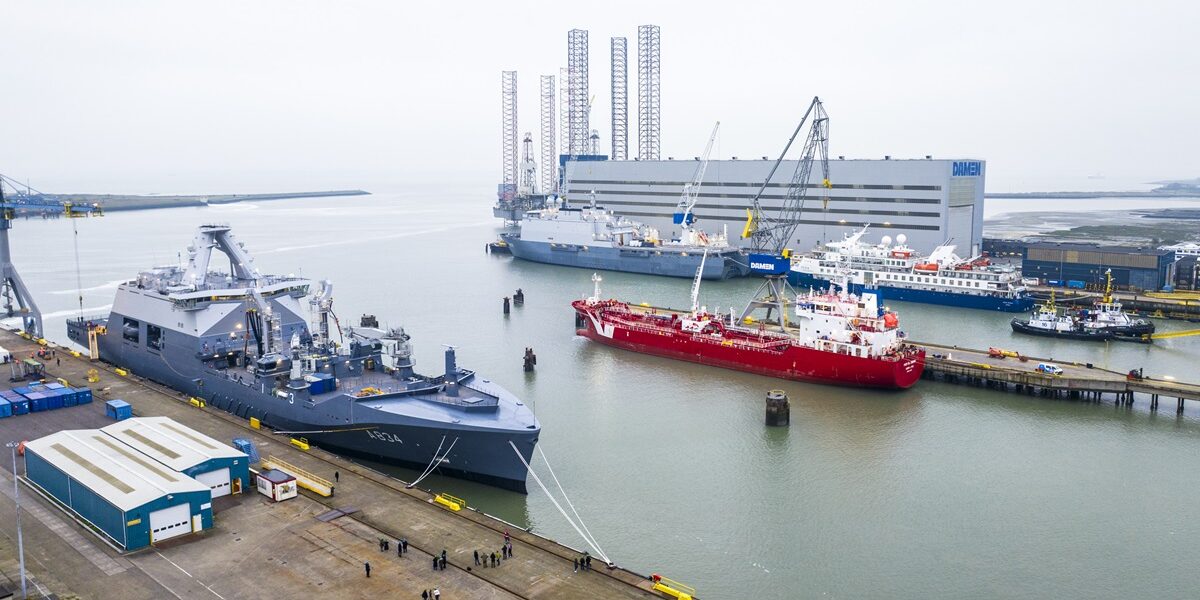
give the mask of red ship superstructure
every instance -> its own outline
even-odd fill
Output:
[[[594,296],[571,303],[576,312],[577,334],[610,346],[649,354],[781,378],[826,384],[899,389],[911,387],[920,377],[924,367],[924,350],[905,343],[896,314],[880,309],[875,293],[858,296],[833,289],[797,294],[779,278],[769,279],[763,287],[768,293],[753,300],[739,318],[732,311],[716,315],[697,305],[698,279],[693,290],[693,307],[690,312],[600,299],[599,277],[592,275],[597,287]],[[766,316],[760,321],[752,313],[765,308]]]

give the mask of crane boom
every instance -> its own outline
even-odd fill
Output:
[[[35,339],[44,337],[42,317],[31,292],[18,273],[12,261],[8,234],[19,209],[38,209],[48,212],[60,213],[69,218],[103,215],[98,204],[80,207],[69,201],[55,201],[49,197],[0,173],[0,295],[4,304],[0,316],[10,318],[20,315],[23,330]],[[9,184],[15,192],[15,198],[10,200],[4,196],[4,183]],[[27,190],[22,194],[21,186]],[[78,253],[76,265],[78,270]]]
[[[771,263],[772,267],[754,267],[754,255],[752,255],[752,268],[755,272],[777,274],[786,270],[780,257],[786,258],[786,248],[799,224],[799,219],[803,211],[814,161],[820,160],[822,172],[822,196],[827,204],[827,190],[833,188],[829,178],[828,155],[828,117],[819,98],[814,97],[803,117],[753,199],[743,236],[753,240],[752,245],[755,250],[768,255],[759,264]],[[786,191],[780,209],[774,213],[764,210],[761,203],[762,196],[790,148],[802,131],[806,123],[810,125],[801,156]]]
[[[699,189],[703,181],[711,153],[720,125],[718,120],[713,129],[692,181],[683,187],[681,198],[673,217],[674,223],[682,225],[686,230],[696,218],[692,211],[698,199]]]

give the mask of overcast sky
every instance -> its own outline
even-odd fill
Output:
[[[719,155],[746,157],[777,154],[812,96],[822,96],[831,118],[831,154],[852,157],[979,157],[987,160],[989,190],[1061,188],[1094,174],[1118,186],[1129,181],[1200,176],[1200,2],[779,2],[498,2],[166,2],[5,0],[0,47],[0,113],[3,119],[0,171],[49,192],[223,192],[359,187],[386,191],[442,183],[477,185],[490,194],[500,177],[500,71],[519,71],[520,130],[537,132],[538,76],[565,66],[567,30],[590,29],[591,92],[596,95],[592,125],[609,145],[609,37],[630,38],[630,62],[635,65],[636,27],[648,23],[662,26],[662,154],[688,158],[701,152],[714,120],[722,121]],[[630,71],[631,148],[636,147],[636,71]]]

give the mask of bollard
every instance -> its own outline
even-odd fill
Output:
[[[787,394],[782,390],[770,390],[766,396],[766,425],[771,426],[788,426],[790,422],[790,407]]]
[[[510,314],[510,297],[503,297],[503,314],[507,315]]]
[[[532,372],[537,362],[536,356],[531,348],[527,347],[525,350],[524,359],[524,372]]]
[[[522,306],[525,298],[522,289],[518,288],[513,296],[513,301],[516,306]]]

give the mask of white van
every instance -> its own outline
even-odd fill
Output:
[[[1049,363],[1039,363],[1036,370],[1040,372],[1049,374],[1054,375],[1063,375],[1063,369],[1055,364]]]

